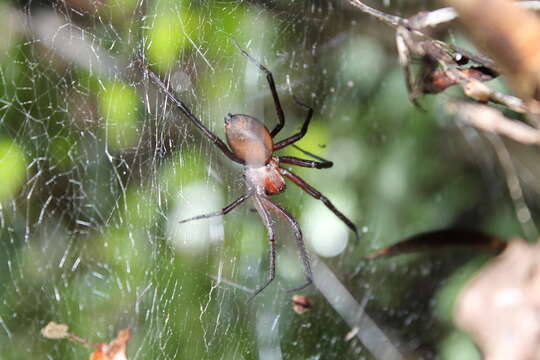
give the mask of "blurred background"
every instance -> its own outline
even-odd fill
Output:
[[[453,300],[465,281],[492,255],[469,249],[434,251],[370,261],[361,257],[417,233],[452,227],[479,230],[505,237],[536,238],[534,222],[519,223],[490,139],[446,115],[436,97],[421,97],[423,112],[409,103],[397,57],[393,30],[354,9],[345,1],[81,0],[17,2],[0,1],[0,133],[0,347],[3,359],[86,359],[91,351],[66,340],[48,340],[38,333],[50,320],[68,324],[71,332],[94,342],[109,342],[121,328],[132,328],[128,359],[370,359],[374,357],[359,338],[345,339],[351,329],[314,286],[301,291],[315,303],[312,312],[296,315],[286,290],[305,281],[290,227],[277,221],[277,281],[247,305],[248,292],[265,282],[268,267],[266,232],[258,216],[245,204],[224,217],[178,225],[180,219],[220,209],[243,193],[242,169],[231,162],[177,111],[145,76],[137,60],[143,57],[206,126],[224,139],[223,118],[228,112],[254,115],[271,128],[276,122],[276,113],[264,75],[233,46],[230,36],[273,72],[287,120],[279,140],[299,129],[306,114],[292,99],[292,93],[316,110],[307,136],[298,143],[304,149],[334,161],[333,168],[322,170],[299,168],[295,171],[329,198],[360,228],[361,240],[356,245],[350,232],[324,205],[292,185],[274,199],[300,221],[310,253],[322,259],[392,343],[407,358],[480,359],[479,354],[467,336],[455,329],[452,320]],[[442,6],[435,2],[390,0],[371,4],[388,13],[407,16]],[[534,218],[538,207],[537,170],[523,173],[525,198]],[[509,144],[510,153],[523,169],[537,162],[537,150]],[[449,31],[446,38],[452,43],[469,46],[459,32]],[[279,153],[304,156],[293,148]]]

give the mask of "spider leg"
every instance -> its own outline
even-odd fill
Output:
[[[299,132],[285,139],[280,141],[274,145],[273,149],[276,151],[281,149],[301,139],[306,133],[313,114],[313,108],[298,101],[293,94],[293,98],[297,104],[309,111],[308,112],[301,129]]]
[[[267,230],[268,239],[269,243],[269,263],[268,276],[267,280],[264,285],[255,291],[253,293],[246,302],[249,302],[271,284],[275,277],[275,259],[276,255],[275,244],[275,239],[273,226],[270,214],[265,205],[264,200],[265,199],[260,196],[256,194],[253,198],[253,203]]]
[[[312,277],[313,278],[310,259],[305,247],[301,230],[300,226],[290,213],[288,213],[285,209],[271,201],[270,199],[266,198],[262,198],[264,205],[268,207],[272,211],[279,216],[285,219],[289,224],[292,228],[295,235],[297,247],[304,267],[304,272],[307,282],[300,286],[287,290],[289,292],[293,292],[301,290],[313,283]]]
[[[320,162],[298,158],[290,156],[279,156],[279,162],[282,163],[290,164],[299,166],[304,167],[321,169],[325,168],[329,168],[333,166],[333,162],[329,161]]]
[[[262,71],[266,74],[266,78],[273,98],[278,120],[278,123],[271,132],[271,138],[275,137],[280,131],[283,127],[285,123],[285,118],[284,114],[279,98],[276,88],[272,73],[244,50],[240,46],[237,41],[232,37],[231,40],[241,53],[245,57]]]
[[[294,144],[292,146],[296,149],[301,152],[305,155],[317,160],[319,161],[313,161],[299,158],[290,156],[279,156],[280,163],[281,162],[299,166],[313,168],[321,169],[325,168],[329,168],[333,166],[333,162],[325,159],[303,149]]]
[[[248,192],[237,199],[225,207],[221,210],[214,212],[200,215],[190,218],[179,221],[179,223],[183,223],[195,220],[204,219],[212,217],[225,215],[235,208],[251,196],[252,196],[252,192]]]
[[[303,154],[321,162],[326,162],[331,163],[331,161],[325,159],[319,156],[305,150],[294,144],[293,143],[292,147],[303,153]]]
[[[151,70],[145,65],[145,69],[153,83],[158,87],[177,108],[179,108],[184,115],[215,145],[230,159],[235,162],[242,164],[245,163],[235,155],[219,137],[214,134],[198,119],[194,116],[189,108],[172,92],[156,73]]]
[[[330,210],[351,229],[354,233],[356,240],[359,241],[359,236],[357,228],[355,224],[342,213],[332,204],[330,200],[323,195],[317,190],[307,183],[297,175],[283,168],[279,168],[280,173],[291,181],[296,185],[313,197],[317,199],[322,201],[325,206]]]

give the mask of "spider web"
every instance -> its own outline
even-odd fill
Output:
[[[380,263],[363,262],[360,256],[415,232],[448,225],[475,206],[474,200],[486,196],[486,203],[500,201],[504,186],[494,181],[489,158],[468,175],[463,175],[471,165],[470,141],[466,145],[458,128],[443,128],[437,111],[420,114],[408,103],[389,34],[342,2],[137,1],[89,2],[76,1],[18,4],[0,1],[0,55],[0,347],[4,358],[85,359],[90,351],[72,342],[43,339],[38,332],[49,321],[66,323],[72,333],[95,342],[109,342],[120,328],[132,328],[128,359],[323,359],[368,358],[391,359],[410,352],[426,356],[470,350],[471,345],[451,328],[449,303],[457,284],[439,290],[440,279],[466,263],[460,274],[477,266],[470,256],[433,262],[422,256]],[[291,92],[317,111],[307,137],[300,142],[303,149],[335,161],[330,170],[298,169],[298,173],[327,196],[361,228],[361,244],[353,245],[351,232],[320,203],[292,185],[275,199],[299,220],[314,263],[315,285],[302,292],[313,300],[314,310],[301,316],[294,313],[287,289],[305,282],[290,229],[277,220],[278,258],[276,281],[250,304],[244,303],[250,293],[265,281],[267,272],[266,235],[263,224],[247,203],[227,216],[178,225],[180,219],[220,209],[243,193],[241,169],[231,163],[190,124],[145,77],[139,61],[149,61],[201,121],[223,139],[222,119],[228,112],[252,114],[270,127],[277,121],[265,77],[235,49],[228,37],[233,37],[274,73],[288,122],[281,137],[298,130],[306,112],[292,101]],[[504,198],[495,218],[511,223],[503,231],[513,232],[511,204]],[[409,9],[398,5],[393,11],[411,13],[426,8],[424,0]],[[432,310],[429,303],[435,295],[440,298]],[[304,157],[293,148],[283,153]],[[491,182],[488,190],[480,186],[486,178]]]

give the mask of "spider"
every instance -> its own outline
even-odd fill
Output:
[[[337,209],[328,198],[291,171],[280,166],[282,164],[321,169],[333,166],[332,162],[316,156],[293,145],[302,152],[318,161],[308,160],[290,156],[276,156],[275,152],[295,143],[306,134],[313,114],[313,109],[293,98],[297,104],[307,110],[307,115],[299,132],[275,143],[274,139],[285,125],[285,117],[276,88],[272,73],[240,47],[238,43],[233,39],[234,44],[245,58],[258,67],[265,75],[272,95],[277,116],[277,124],[271,131],[259,120],[249,115],[229,113],[224,120],[227,145],[207,128],[191,111],[166,85],[159,76],[146,67],[149,77],[175,106],[226,156],[234,162],[243,165],[243,176],[247,189],[245,193],[221,210],[183,220],[179,223],[225,215],[247,200],[251,200],[267,231],[269,246],[269,265],[267,281],[250,296],[249,302],[271,284],[275,277],[276,261],[275,236],[271,213],[283,218],[292,228],[303,265],[307,282],[301,286],[289,291],[298,291],[312,284],[312,274],[310,260],[304,244],[302,232],[300,226],[287,210],[272,201],[269,197],[284,192],[286,178],[313,197],[319,200],[353,231],[357,241],[359,237],[357,229],[353,222]]]

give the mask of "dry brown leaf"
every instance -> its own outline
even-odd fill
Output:
[[[119,331],[117,337],[108,344],[100,344],[96,345],[96,350],[90,355],[90,360],[127,360],[126,349],[127,345],[130,335],[130,329],[124,329]]]
[[[99,344],[95,344],[83,338],[77,336],[68,332],[68,326],[65,324],[61,324],[54,322],[49,322],[41,331],[42,336],[49,339],[66,339],[83,345],[87,347],[93,347],[96,349],[90,356],[90,360],[127,360],[126,351],[127,343],[130,336],[130,329],[124,329],[119,331],[117,337],[108,344],[101,343]]]
[[[301,315],[302,314],[312,309],[313,305],[308,297],[303,295],[294,295],[292,298],[293,305],[293,309],[296,313]]]
[[[508,77],[510,84],[519,96],[525,99],[533,99],[540,100],[540,21],[534,13],[516,5],[514,1],[508,0],[446,0],[460,15],[459,19],[471,36],[476,45],[494,59],[504,74]]]
[[[482,351],[485,360],[531,360],[540,358],[540,244],[531,245],[520,239],[512,241],[504,252],[482,269],[480,273],[469,282],[459,296],[456,302],[455,313],[455,320],[458,326],[470,334]]]
[[[435,68],[424,77],[422,83],[422,93],[427,94],[437,94],[449,87],[459,83],[459,81],[449,74],[448,70],[444,70],[439,68]],[[459,71],[463,76],[472,80],[484,81],[488,81],[494,78],[493,74],[491,76],[481,69],[475,68],[456,69],[456,70]]]
[[[481,232],[469,230],[450,229],[442,230],[417,234],[390,246],[378,250],[364,257],[366,259],[374,259],[382,257],[386,257],[425,250],[433,250],[443,248],[457,247],[476,248],[482,250],[497,252],[503,250],[507,243],[495,237]]]
[[[51,321],[45,327],[41,329],[41,333],[43,337],[50,339],[63,339],[69,336],[68,330],[68,326],[65,324],[61,324]]]

